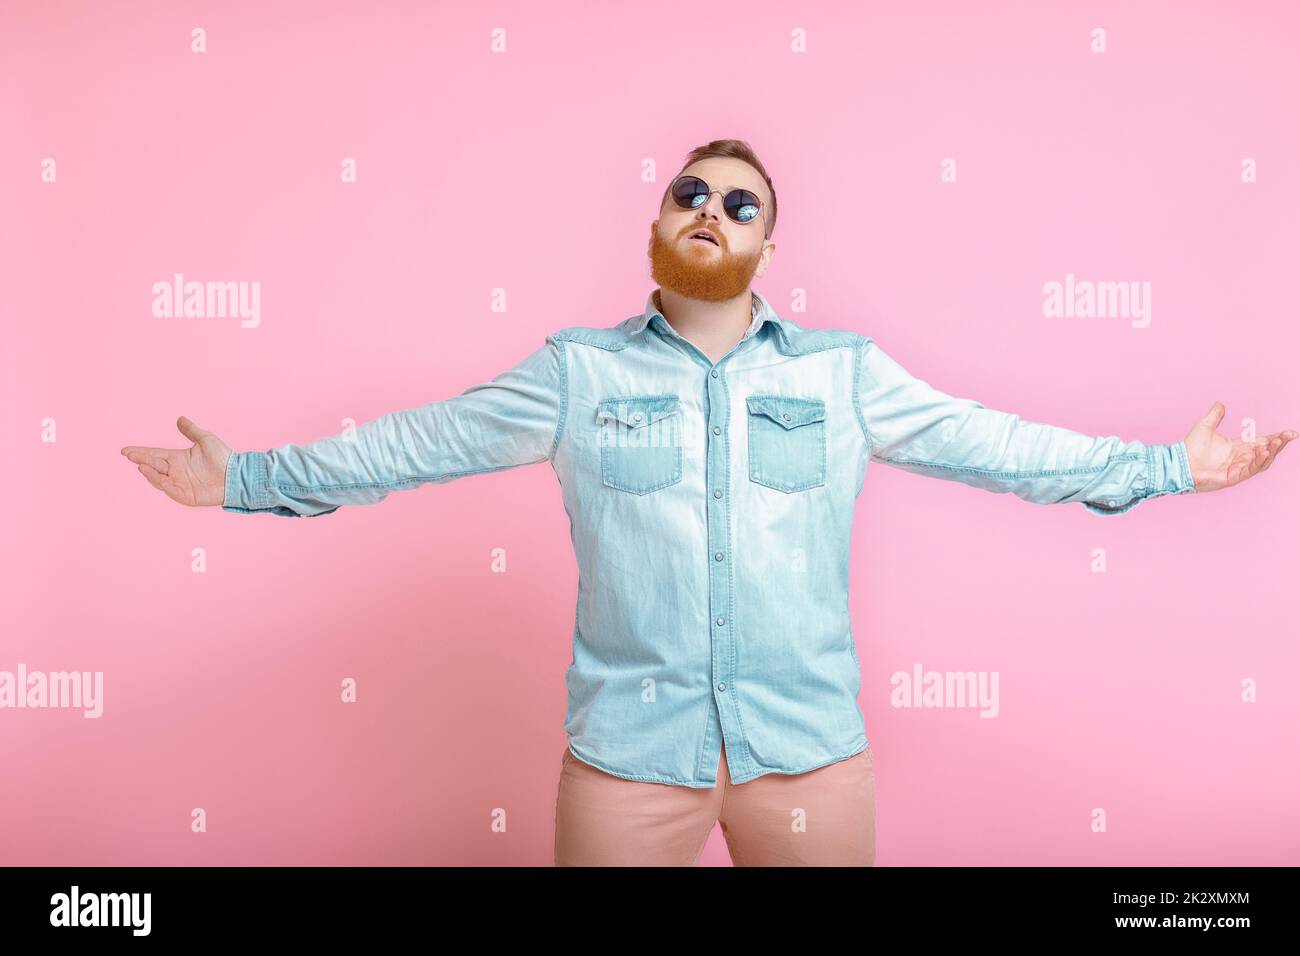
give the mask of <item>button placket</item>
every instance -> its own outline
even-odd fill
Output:
[[[734,657],[731,646],[733,635],[725,612],[732,599],[732,582],[727,560],[729,550],[728,531],[731,517],[727,509],[732,497],[723,494],[729,479],[729,446],[723,432],[730,415],[726,385],[719,367],[713,367],[707,380],[708,411],[707,434],[708,438],[706,488],[712,488],[712,495],[706,501],[708,528],[707,538],[712,556],[709,573],[710,606],[714,611],[714,626],[711,630],[711,663],[716,693],[723,694],[734,680],[734,674],[728,672]],[[716,703],[723,736],[721,744],[738,755],[744,751],[733,707],[724,706],[719,699]]]

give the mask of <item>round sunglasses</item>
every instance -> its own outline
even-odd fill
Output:
[[[742,224],[748,224],[758,218],[762,212],[763,206],[762,200],[752,192],[738,188],[734,188],[723,195],[723,208],[732,221]],[[704,180],[691,175],[678,177],[670,188],[670,194],[678,207],[685,209],[697,208],[705,204],[714,191]]]

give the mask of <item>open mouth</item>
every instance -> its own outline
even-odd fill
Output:
[[[698,231],[687,237],[690,241],[707,243],[716,246],[720,245],[717,240],[712,234],[705,231]]]

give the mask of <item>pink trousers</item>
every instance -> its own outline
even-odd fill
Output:
[[[554,853],[556,866],[693,866],[716,822],[721,826],[734,866],[873,866],[875,854],[875,781],[871,748],[848,758],[798,775],[771,773],[739,785],[731,784],[723,749],[715,786],[710,789],[628,780],[605,772],[575,757],[565,746],[557,797]]]

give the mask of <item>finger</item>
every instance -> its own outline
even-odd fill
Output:
[[[1207,426],[1212,431],[1216,430],[1221,422],[1227,410],[1221,401],[1216,401],[1204,416],[1199,424]]]
[[[1225,479],[1228,486],[1235,485],[1254,475],[1258,469],[1264,446],[1251,442],[1242,442],[1234,447],[1231,459],[1225,469]]]
[[[156,488],[162,491],[162,485],[163,475],[146,463],[142,463],[138,465],[138,469],[143,476]]]
[[[202,438],[211,434],[206,430],[198,426],[185,416],[180,416],[177,421],[177,426],[183,435],[196,443]]]
[[[1269,446],[1265,443],[1260,443],[1252,446],[1248,451],[1248,456],[1244,463],[1244,471],[1242,475],[1242,480],[1257,474],[1266,467],[1270,453]]]
[[[180,486],[171,478],[163,476],[160,483],[160,488],[168,497],[177,502],[186,505],[190,504]]]
[[[171,473],[166,456],[171,453],[168,449],[142,448],[133,446],[122,450],[128,460],[139,465],[147,465],[153,470],[164,475]]]
[[[1259,471],[1267,470],[1272,464],[1285,446],[1289,443],[1289,439],[1278,436],[1270,440],[1267,447],[1268,451],[1267,458],[1259,469]]]
[[[121,449],[121,454],[128,457],[133,453],[142,453],[150,457],[156,457],[165,458],[184,450],[145,446],[126,446]]]

